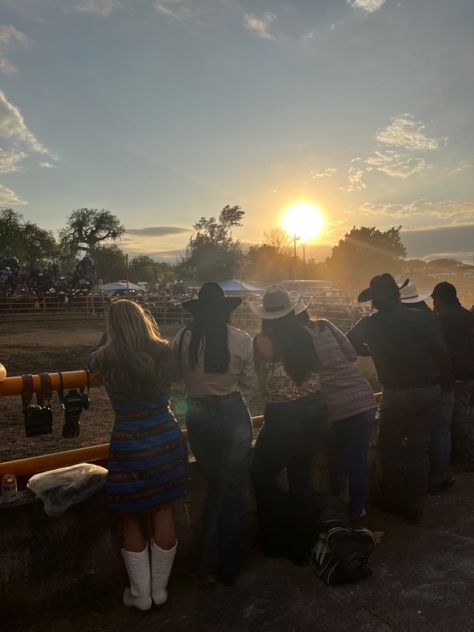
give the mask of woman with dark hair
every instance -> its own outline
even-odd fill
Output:
[[[308,514],[311,504],[312,489],[311,482],[311,467],[316,448],[322,441],[326,425],[327,409],[320,395],[319,362],[310,332],[296,320],[294,311],[301,301],[293,301],[286,290],[278,286],[270,286],[265,292],[261,306],[250,303],[251,310],[262,318],[262,332],[254,338],[255,366],[265,401],[264,424],[257,438],[251,474],[257,496],[260,544],[265,553],[272,556],[286,555],[296,563],[304,565],[310,553],[314,528]],[[286,468],[289,488],[287,494],[278,483],[278,476]]]
[[[240,392],[240,385],[250,386],[254,376],[252,339],[244,332],[229,325],[230,313],[242,303],[240,297],[227,298],[218,283],[204,283],[197,299],[184,302],[182,307],[193,315],[193,322],[178,333],[173,343],[187,395],[186,422],[189,442],[199,468],[207,480],[208,490],[203,523],[203,544],[200,565],[202,586],[210,586],[218,581],[230,585],[234,583],[238,574],[243,556],[244,518],[243,488],[250,462],[252,433],[251,419],[245,402]]]

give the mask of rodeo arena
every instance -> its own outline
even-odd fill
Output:
[[[107,284],[98,279],[92,259],[86,255],[68,276],[56,264],[27,268],[15,257],[0,259],[0,434],[2,443],[0,522],[0,630],[5,631],[91,632],[132,630],[380,632],[473,632],[474,626],[474,316],[448,280],[424,289],[382,271],[351,297],[324,280],[284,280],[267,288],[239,279],[203,283],[135,283],[123,278]],[[143,359],[157,369],[152,376]]]

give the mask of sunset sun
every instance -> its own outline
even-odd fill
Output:
[[[324,218],[319,208],[311,203],[297,203],[287,208],[282,218],[281,223],[282,228],[292,237],[296,235],[299,238],[304,241],[310,241],[320,234],[324,227]]]

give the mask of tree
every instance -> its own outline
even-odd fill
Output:
[[[167,282],[175,279],[176,277],[175,270],[173,266],[165,262],[156,261],[148,255],[141,255],[133,258],[130,263],[129,274],[130,280],[134,282],[145,281],[151,284],[159,282]]]
[[[127,266],[125,253],[115,244],[100,244],[91,250],[90,254],[95,264],[97,279],[102,279],[102,283],[106,283],[115,281],[125,279],[127,275]]]
[[[357,289],[366,285],[373,276],[386,272],[396,274],[401,271],[403,260],[406,255],[406,250],[401,240],[400,234],[401,226],[393,227],[385,231],[381,231],[373,227],[352,228],[337,245],[333,247],[331,256],[326,259],[325,267],[330,278],[340,287],[346,287],[350,289]]]
[[[36,262],[41,263],[56,257],[57,253],[57,244],[52,232],[46,230],[29,221],[25,221],[22,215],[11,209],[6,208],[0,211],[0,255],[5,256],[16,256],[20,261],[31,265]]]
[[[108,240],[117,240],[125,233],[125,229],[118,218],[109,211],[104,209],[100,210],[94,209],[81,208],[72,212],[67,219],[66,227],[60,232],[61,248],[65,255],[76,254],[80,249],[90,251],[100,244]]]
[[[282,253],[288,254],[290,252],[291,242],[291,238],[288,234],[282,227],[277,227],[268,232],[264,232],[264,238],[263,245],[267,245],[273,247],[277,252]]]
[[[240,243],[232,238],[232,228],[242,225],[242,220],[245,213],[239,206],[232,206],[227,205],[221,211],[218,218],[212,217],[201,217],[194,225],[195,234],[190,238],[185,257],[180,264],[178,270],[185,276],[191,276],[202,282],[207,280],[220,280],[236,276],[239,268],[242,254]]]

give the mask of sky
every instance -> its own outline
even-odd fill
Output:
[[[381,229],[401,225],[409,257],[452,256],[472,261],[474,246],[474,2],[468,0],[100,0],[0,0],[0,206],[10,206],[47,229],[58,230],[72,210],[83,207],[106,208],[118,215],[128,230],[120,245],[131,254],[144,253],[172,262],[183,251],[198,217],[216,215],[225,204],[239,204],[245,211],[244,227],[235,233],[246,244],[259,242],[280,221],[283,210],[297,201],[310,201],[322,210],[326,226],[313,244],[306,244],[306,257],[322,258],[351,226],[375,226]]]

